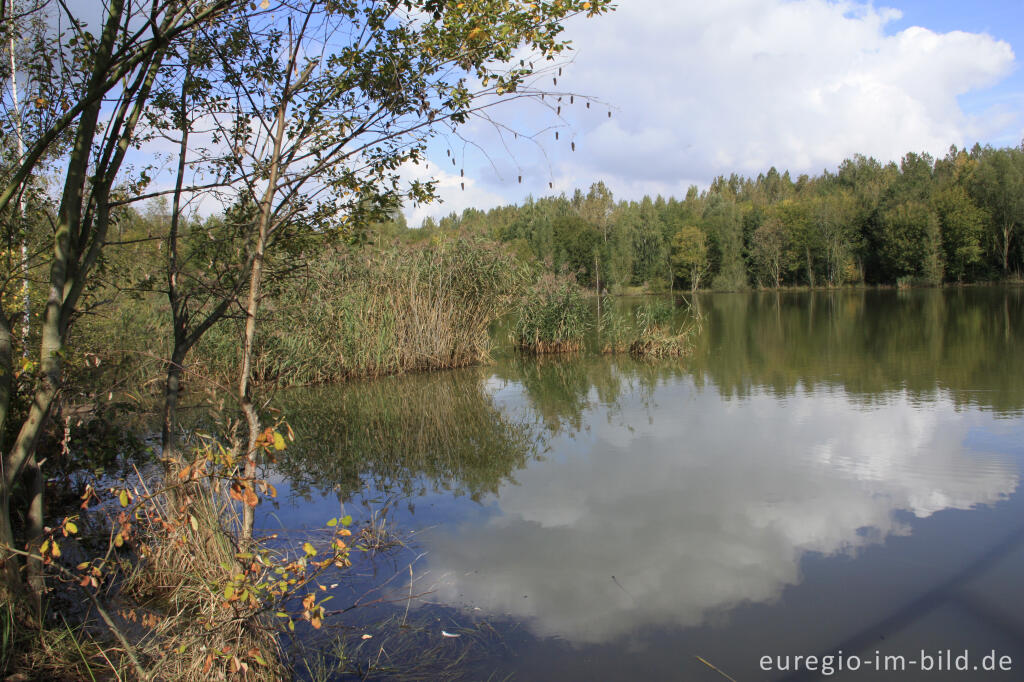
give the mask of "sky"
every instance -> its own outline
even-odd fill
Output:
[[[554,102],[508,105],[494,114],[503,124],[521,133],[518,140],[500,139],[492,125],[480,121],[466,126],[459,137],[440,138],[430,146],[430,164],[407,170],[408,177],[436,176],[441,202],[404,210],[410,226],[470,207],[484,209],[589,186],[594,181],[604,180],[617,199],[640,199],[644,194],[682,197],[691,184],[704,189],[714,177],[734,172],[753,177],[773,166],[792,175],[821,173],[856,153],[897,161],[909,150],[943,156],[951,145],[1017,146],[1024,138],[1024,79],[1018,54],[1024,54],[1024,4],[1019,1],[965,2],[910,0],[870,3],[817,0],[618,0],[616,12],[592,19],[573,19],[565,30],[575,49],[555,88],[548,75],[540,86],[578,95],[572,107],[564,95],[560,118],[549,108]],[[588,110],[579,94],[595,99]]]

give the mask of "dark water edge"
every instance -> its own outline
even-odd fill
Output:
[[[276,480],[283,499],[262,525],[300,534],[345,511],[364,521],[383,512],[405,545],[360,561],[331,588],[340,609],[369,593],[382,602],[344,615],[348,655],[377,677],[563,679],[724,679],[708,662],[736,679],[1018,679],[1024,666],[1024,620],[1018,612],[1024,523],[1018,486],[1024,445],[1023,298],[1019,288],[986,287],[942,290],[805,292],[697,295],[679,314],[701,313],[705,327],[691,358],[650,362],[588,355],[535,359],[503,354],[489,367],[287,392],[279,403],[300,439],[281,462]],[[762,669],[761,656],[795,655],[921,658],[920,650],[969,652],[976,664],[992,650],[1013,660],[1010,672],[843,671],[832,675]],[[326,634],[301,632],[308,650]]]

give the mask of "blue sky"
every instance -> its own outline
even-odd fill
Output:
[[[497,114],[502,121],[524,133],[540,132],[536,143],[503,144],[490,125],[467,126],[464,136],[489,152],[485,155],[457,139],[439,140],[431,149],[436,164],[418,172],[436,174],[444,203],[406,210],[411,225],[471,206],[484,208],[581,187],[599,179],[608,183],[617,198],[633,199],[649,194],[682,196],[690,183],[705,187],[717,174],[755,175],[773,165],[793,173],[821,173],[856,152],[894,161],[910,150],[942,156],[951,144],[1019,145],[1024,135],[1024,2],[929,2],[921,0],[867,3],[814,0],[619,0],[617,12],[595,19],[570,22],[566,32],[578,48],[557,89],[595,96],[609,106],[564,106],[562,121],[538,106],[512,105]],[[449,144],[456,153],[459,168],[453,168],[444,151]],[[549,126],[559,126],[558,142]]]
[[[976,113],[992,106],[1001,104],[1020,112],[1024,111],[1024,71],[1020,62],[1024,54],[1024,5],[1020,1],[978,2],[939,2],[924,0],[912,0],[901,2],[886,3],[900,10],[904,15],[888,27],[888,32],[893,33],[913,25],[923,26],[939,32],[960,31],[988,34],[999,40],[1009,43],[1017,57],[1015,71],[995,86],[961,96],[960,101],[965,111]],[[1021,143],[1021,132],[1019,125],[1017,131],[1007,130],[1003,135],[990,139],[991,144],[1015,146]]]

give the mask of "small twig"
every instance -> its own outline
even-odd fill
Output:
[[[700,656],[695,656],[695,658],[705,665],[718,673],[725,678],[733,682],[737,682],[734,678],[730,676],[723,671]]]

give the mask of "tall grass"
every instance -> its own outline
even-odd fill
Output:
[[[668,302],[649,303],[624,311],[617,310],[612,301],[606,301],[599,322],[603,354],[628,354],[638,357],[663,358],[687,355],[691,352],[693,339],[701,331],[701,317],[695,314],[685,321],[677,321],[675,308]]]
[[[258,333],[255,374],[260,380],[273,380],[282,385],[303,385],[424,370],[453,368],[481,363],[491,357],[490,325],[511,309],[528,277],[526,269],[499,246],[478,241],[455,240],[437,245],[357,253],[342,246],[315,259],[301,277],[289,282],[279,294],[267,302]],[[215,370],[229,371],[234,365],[238,347],[237,325],[227,324],[212,330],[197,350],[198,359]]]
[[[536,354],[574,352],[583,348],[585,335],[592,325],[590,307],[582,290],[572,279],[545,274],[527,290],[520,305],[515,323],[511,332],[511,342],[518,350]]]

